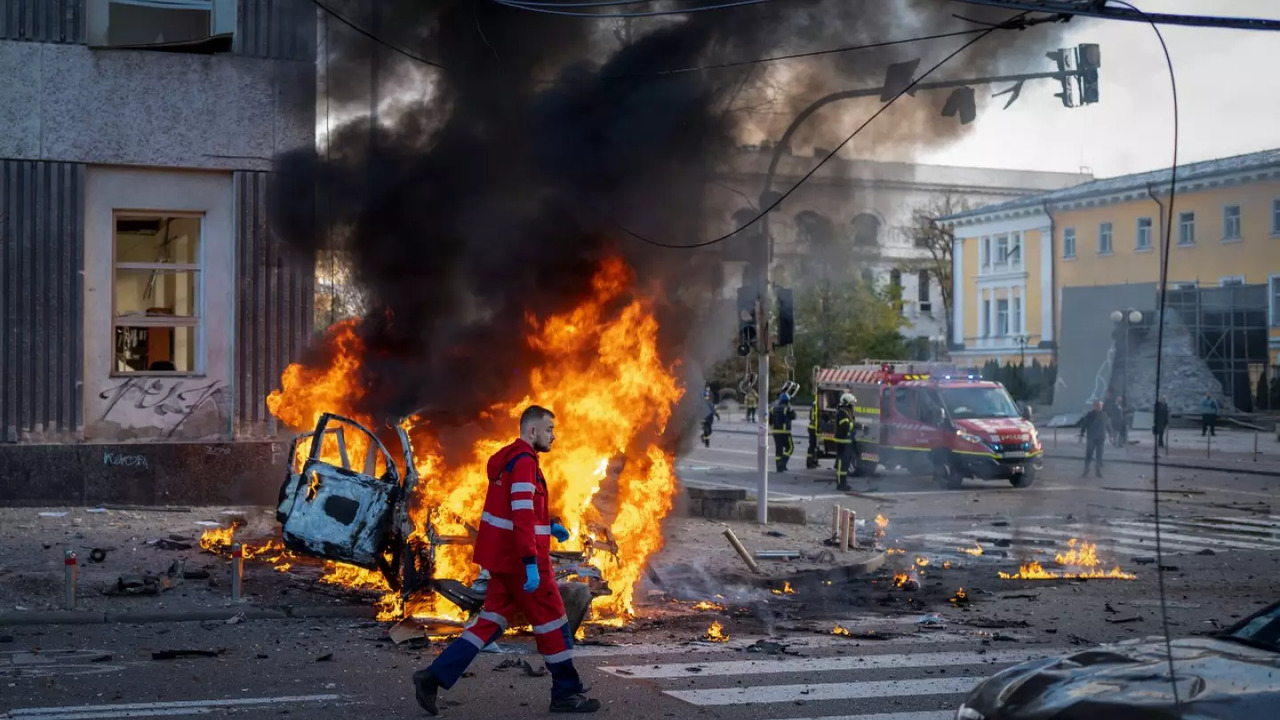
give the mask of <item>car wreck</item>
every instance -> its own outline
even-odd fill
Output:
[[[1280,717],[1280,603],[1275,603],[1220,633],[1206,637],[1175,639],[1167,647],[1163,637],[1106,645],[1065,656],[1033,661],[1006,669],[978,685],[961,704],[955,720],[1094,720],[1115,718],[1129,720],[1213,720]],[[1176,702],[1169,674],[1169,649],[1172,653],[1177,689]]]
[[[425,536],[417,532],[410,514],[419,477],[405,419],[393,425],[394,435],[400,446],[398,455],[393,455],[376,433],[353,419],[325,412],[313,430],[294,436],[289,448],[290,465],[280,490],[276,512],[285,548],[301,555],[353,565],[380,573],[403,600],[436,592],[471,616],[483,605],[486,576],[483,572],[470,587],[458,578],[437,577],[435,555],[439,546],[473,543],[477,532],[468,524],[466,535],[453,536],[436,533],[431,508],[420,508],[427,518]],[[556,575],[574,633],[588,614],[592,599],[612,592],[599,570],[586,561],[600,543],[586,542],[586,552],[552,552]],[[607,549],[616,553],[616,543],[606,537]],[[309,448],[304,456],[298,448]],[[354,468],[353,458],[361,464]]]

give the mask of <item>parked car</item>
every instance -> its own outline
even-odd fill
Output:
[[[1011,667],[980,683],[958,708],[955,720],[1246,720],[1280,718],[1280,601],[1220,633],[1205,637],[1178,639],[1171,642],[1180,708],[1176,708],[1169,673],[1169,657],[1163,637],[1129,641]]]

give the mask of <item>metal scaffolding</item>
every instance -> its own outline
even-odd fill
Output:
[[[1169,289],[1166,300],[1166,310],[1176,314],[1192,336],[1199,357],[1222,385],[1224,394],[1240,410],[1247,412],[1256,411],[1254,399],[1259,378],[1269,371],[1267,285],[1232,284],[1219,287],[1203,287],[1196,285],[1183,285]]]

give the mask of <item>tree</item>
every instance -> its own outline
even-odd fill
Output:
[[[946,192],[913,209],[909,225],[898,228],[898,232],[912,242],[915,248],[925,251],[925,256],[902,261],[899,266],[900,270],[912,272],[925,272],[930,280],[938,285],[943,306],[943,321],[948,339],[951,339],[952,305],[952,250],[955,237],[953,227],[949,224],[939,223],[937,219],[955,214],[969,209],[968,201]]]
[[[880,290],[858,278],[832,272],[821,273],[813,282],[797,290],[795,305],[796,341],[794,351],[796,362],[796,376],[806,394],[813,390],[808,386],[813,366],[828,367],[861,362],[865,358],[902,358],[908,350],[900,331],[905,324],[901,311],[901,290],[892,286]]]

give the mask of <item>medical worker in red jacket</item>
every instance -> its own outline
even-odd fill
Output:
[[[474,562],[491,573],[484,606],[476,622],[446,648],[427,669],[417,671],[413,677],[417,702],[431,715],[438,715],[437,688],[451,689],[483,647],[498,639],[520,612],[532,626],[537,646],[553,679],[550,712],[587,713],[598,711],[601,702],[584,696],[585,689],[573,664],[573,640],[550,562],[550,537],[564,543],[569,537],[568,529],[550,520],[547,484],[540,469],[537,454],[549,451],[555,438],[553,413],[542,406],[529,406],[520,418],[520,437],[493,455],[488,462],[489,485],[473,554]]]

